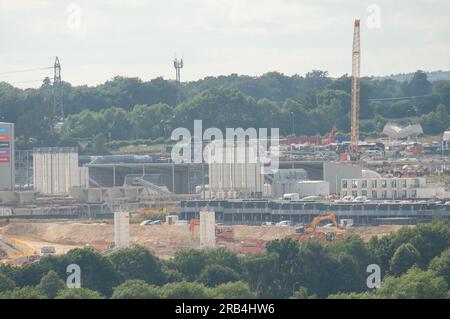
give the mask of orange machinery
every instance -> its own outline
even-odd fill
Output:
[[[215,233],[217,237],[228,241],[232,241],[234,238],[234,231],[233,227],[229,226],[221,225],[215,225]],[[192,219],[189,221],[189,225],[191,233],[192,239],[195,235],[196,229],[200,224],[200,220],[198,219]]]
[[[342,227],[338,225],[335,213],[330,213],[326,215],[315,216],[311,222],[301,233],[299,240],[302,241],[307,240],[313,238],[317,238],[324,239],[330,241],[338,239],[342,239],[341,233],[337,235],[333,232],[323,233],[325,232],[316,232],[316,228],[319,223],[323,221],[331,221],[334,226],[342,230]]]

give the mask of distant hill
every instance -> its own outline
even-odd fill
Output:
[[[434,71],[430,72],[426,72],[429,81],[434,82],[432,81],[446,80],[450,80],[450,71]],[[398,81],[408,81],[413,77],[414,73],[415,72],[411,73],[405,73],[395,74],[387,76],[375,76],[372,78],[379,79],[392,79]]]

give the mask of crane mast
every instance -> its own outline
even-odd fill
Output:
[[[352,75],[351,98],[351,160],[357,160],[358,156],[359,127],[359,119],[360,97],[360,21],[358,18],[354,23],[353,45],[352,54]]]

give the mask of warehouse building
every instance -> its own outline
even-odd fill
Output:
[[[50,148],[35,148],[33,151],[33,172],[34,188],[35,190],[44,194],[65,194],[69,193],[70,188],[82,186],[87,184],[87,171],[84,169],[79,170],[78,161],[78,153],[76,148],[68,147],[52,147]]]
[[[363,196],[369,199],[427,199],[439,197],[444,195],[444,188],[436,185],[426,183],[426,179],[422,177],[420,178],[370,178],[348,179],[343,179],[341,182],[341,197],[350,196],[354,197]]]

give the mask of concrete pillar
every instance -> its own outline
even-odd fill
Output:
[[[215,248],[216,243],[215,228],[215,211],[200,211],[200,248]]]
[[[175,193],[175,164],[172,164],[172,192]]]
[[[113,166],[113,187],[117,186],[116,185],[116,168],[114,164]]]
[[[115,212],[114,215],[114,236],[115,248],[118,249],[125,248],[129,246],[129,236],[130,238],[129,229],[129,219],[130,217],[128,212]]]

